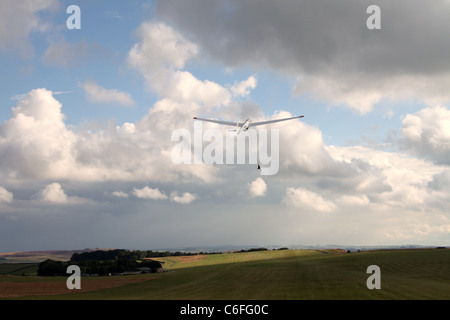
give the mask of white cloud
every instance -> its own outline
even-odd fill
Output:
[[[189,103],[199,103],[211,107],[230,103],[231,93],[225,88],[212,81],[202,81],[193,76],[190,72],[178,70],[184,67],[187,61],[197,55],[198,49],[196,45],[185,39],[182,35],[166,24],[145,22],[140,27],[137,33],[140,40],[129,52],[128,59],[130,66],[137,70],[146,80],[149,87],[157,91],[162,98],[168,98],[178,102]]]
[[[440,163],[450,164],[450,110],[443,106],[436,106],[423,109],[414,114],[409,114],[403,119],[401,132],[404,139],[405,146],[420,156],[433,160]]]
[[[125,122],[122,126],[117,126],[116,128],[119,133],[130,134],[134,134],[136,131],[136,127],[134,123]]]
[[[251,76],[246,80],[236,84],[235,85],[231,87],[231,92],[232,92],[234,96],[240,96],[244,97],[249,95],[251,91],[252,90],[256,88],[257,84],[257,80],[255,76]]]
[[[189,204],[196,200],[197,196],[188,192],[184,193],[180,196],[177,192],[173,192],[172,194],[171,192],[171,201],[181,204]]]
[[[227,89],[214,82],[206,80],[202,81],[198,79],[189,72],[185,71],[177,71],[172,74],[169,82],[166,87],[160,91],[161,95],[180,102],[195,102],[210,107],[224,105],[230,103],[230,94]]]
[[[0,186],[0,204],[3,203],[11,203],[13,200],[13,193],[8,191],[8,190],[3,187]]]
[[[379,210],[393,211],[414,210],[425,210],[441,200],[439,195],[432,190],[439,190],[442,184],[439,178],[446,169],[429,161],[414,158],[404,154],[392,152],[384,152],[364,147],[327,147],[333,158],[348,164],[358,164],[361,171],[357,180],[350,179],[353,185],[351,189],[345,190],[346,194],[339,196],[336,202],[341,205],[346,205],[351,203],[365,205],[370,201],[370,206]]]
[[[64,190],[61,184],[56,182],[47,185],[39,192],[32,197],[33,199],[45,204],[68,205],[76,207],[78,205],[89,204],[87,205],[92,205],[96,202],[89,199],[75,196],[68,196]]]
[[[279,129],[280,135],[280,167],[284,168],[288,172],[292,171],[315,175],[322,174],[330,174],[341,165],[331,158],[325,147],[321,131],[316,127],[309,125],[302,121],[295,120],[271,125],[270,129]],[[287,112],[280,112],[271,117],[276,118],[292,117],[293,115]]]
[[[48,185],[37,195],[37,199],[41,201],[46,202],[62,204],[67,204],[69,201],[69,197],[67,196],[59,183],[53,183]]]
[[[126,193],[121,191],[115,191],[113,193],[112,191],[112,195],[115,197],[122,198],[127,198],[130,196]]]
[[[143,199],[147,199],[160,200],[168,199],[168,196],[162,192],[158,189],[154,189],[147,186],[144,186],[146,187],[140,189],[134,188],[133,193],[136,197]]]
[[[266,195],[267,187],[267,185],[261,177],[258,178],[249,184],[249,191],[251,196],[254,197],[261,197]]]
[[[85,83],[84,82],[83,86],[87,99],[92,102],[97,103],[114,104],[118,104],[124,106],[131,106],[135,104],[135,102],[132,98],[130,94],[126,92],[121,92],[115,89],[106,89],[102,87],[93,81],[89,81]]]
[[[336,209],[336,205],[331,201],[314,192],[308,190],[303,188],[287,188],[284,200],[286,204],[299,208],[308,208],[312,209],[316,211],[325,212],[331,212]]]
[[[196,45],[186,40],[182,35],[166,24],[158,23],[145,22],[138,28],[137,35],[141,40],[130,50],[128,57],[128,61],[132,67],[140,71],[151,87],[155,87],[159,92],[166,83],[168,77],[173,69],[180,69],[184,67],[186,62],[198,53],[198,49]]]
[[[170,138],[171,131],[180,128],[192,126],[192,114],[200,107],[196,104],[178,103],[168,99],[158,101],[145,117],[137,123],[127,122],[120,126],[92,130],[88,127],[81,126],[74,132],[66,126],[61,103],[55,99],[51,91],[44,89],[35,89],[24,95],[12,112],[11,118],[0,125],[0,152],[3,156],[1,166],[1,172],[28,178],[39,178],[51,180],[67,179],[89,181],[119,180],[124,181],[177,181],[182,177],[185,181],[192,179],[203,181],[211,181],[215,179],[214,168],[207,166],[199,166],[195,168],[174,165],[171,160],[171,150],[175,145]]]
[[[0,152],[3,156],[2,163],[4,169],[9,168],[19,172],[23,175],[33,177],[44,177],[50,179],[66,176],[70,176],[76,167],[75,155],[73,147],[76,141],[76,135],[71,131],[67,129],[64,123],[64,116],[61,112],[62,105],[54,98],[51,91],[44,89],[37,89],[29,92],[26,97],[19,101],[17,107],[12,109],[12,117],[0,125]]]

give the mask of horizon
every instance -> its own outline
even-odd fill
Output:
[[[412,244],[390,245],[340,245],[336,244],[322,245],[273,245],[228,245],[206,246],[167,247],[141,249],[120,247],[114,248],[98,248],[90,247],[74,249],[59,249],[12,251],[0,251],[0,255],[10,253],[23,253],[56,252],[71,252],[94,251],[122,250],[131,251],[175,252],[188,253],[192,254],[193,253],[208,252],[212,253],[216,252],[220,252],[224,253],[230,251],[241,250],[258,249],[277,250],[286,248],[289,250],[305,250],[326,249],[359,249],[364,250],[366,247],[368,250],[379,249],[421,249],[446,248],[449,246],[443,245],[428,245]]]

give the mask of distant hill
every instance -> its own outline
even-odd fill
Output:
[[[263,246],[257,245],[249,246],[226,245],[222,246],[189,247],[185,248],[171,248],[159,249],[156,251],[163,251],[185,253],[201,253],[224,252],[236,252],[242,250],[251,250],[254,248],[266,248],[269,250],[276,250],[281,248],[296,249],[313,249],[317,250],[334,249],[339,249],[353,251],[364,251],[386,249],[408,249],[433,248],[433,246],[407,245],[387,246],[357,246],[335,245],[290,245],[286,246],[278,245],[269,245]],[[86,248],[87,249],[75,250],[56,250],[40,251],[18,252],[0,253],[0,263],[39,263],[48,259],[59,261],[68,261],[74,253],[81,253],[90,252],[98,250],[115,250],[111,248],[110,249],[102,248],[104,249],[94,248],[96,249]]]
[[[0,253],[0,263],[39,263],[48,259],[59,261],[68,261],[74,253],[81,253],[93,251],[98,249],[88,249],[76,250],[59,250],[41,251],[19,252]]]

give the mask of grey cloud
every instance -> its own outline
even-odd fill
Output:
[[[219,1],[195,0],[187,2],[167,0],[158,2],[157,15],[167,19],[192,36],[207,52],[231,65],[253,62],[266,63],[271,67],[286,71],[297,72],[301,71],[314,72],[331,68],[344,71],[346,67],[358,68],[363,72],[392,74],[393,68],[398,72],[439,72],[450,67],[449,55],[450,45],[447,39],[450,29],[448,18],[450,11],[450,4],[446,1],[427,2],[423,1],[365,1],[355,0],[333,1],[296,0],[268,1],[253,0],[243,1],[227,0]],[[382,30],[372,31],[366,27],[366,21],[369,16],[365,11],[372,3],[381,7]]]
[[[45,0],[28,2],[9,0],[3,0],[0,4],[0,51],[13,52],[18,51],[24,57],[29,58],[34,55],[34,48],[28,36],[33,32],[43,32],[49,29],[50,25],[39,17],[39,13],[46,11],[54,11],[58,6],[58,0]]]
[[[313,91],[316,97],[337,104],[346,104],[362,113],[368,112],[384,97],[395,99],[415,97],[427,102],[448,101],[450,97],[442,83],[448,83],[450,76],[450,43],[448,39],[450,28],[448,21],[450,14],[450,2],[442,0],[430,2],[420,1],[389,1],[385,0],[371,1],[344,0],[340,1],[327,0],[323,1],[305,0],[260,1],[255,0],[241,1],[233,0],[211,1],[203,0],[183,1],[166,0],[157,2],[156,17],[169,21],[186,34],[203,49],[203,55],[207,54],[229,66],[251,65],[259,69],[267,67],[287,74],[300,76],[295,92]],[[372,3],[381,7],[381,30],[369,30],[365,24],[369,16],[365,11]]]
[[[429,182],[428,187],[429,187],[434,190],[441,191],[448,191],[450,188],[450,171],[444,171],[434,176],[432,181]]]

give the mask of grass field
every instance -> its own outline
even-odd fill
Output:
[[[325,299],[450,299],[450,249],[418,249],[414,250],[401,250],[371,251],[348,254],[338,250],[280,250],[179,257],[170,257],[159,259],[170,272],[135,276],[82,278],[82,290],[75,293],[65,288],[65,278],[20,277],[0,276],[0,298],[3,290],[24,291],[11,298],[3,291],[3,298],[10,299],[111,299],[121,300],[132,299],[179,300],[290,300]],[[369,276],[366,272],[369,265],[378,265],[381,270],[381,290],[369,290],[365,284]],[[27,290],[27,286],[36,288],[50,282],[59,288],[53,295],[50,288],[39,296],[39,290],[35,291],[31,297]]]

